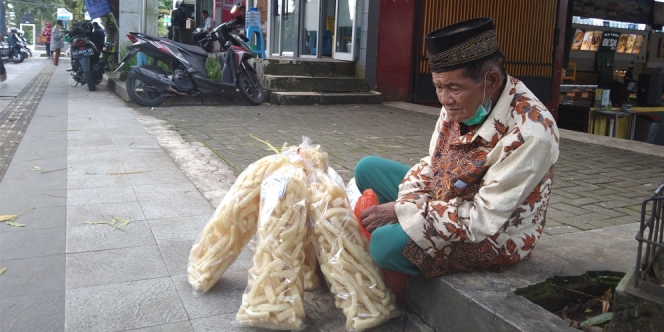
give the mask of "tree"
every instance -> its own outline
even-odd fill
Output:
[[[86,8],[85,7],[83,0],[62,0],[64,6],[68,11],[72,13],[73,17],[73,21],[81,21],[85,19]]]

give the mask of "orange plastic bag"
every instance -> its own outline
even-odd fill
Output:
[[[354,210],[354,214],[359,222],[360,229],[363,236],[368,240],[370,240],[371,235],[362,224],[360,216],[363,211],[372,206],[380,204],[377,196],[372,189],[366,189],[356,203]]]
[[[401,272],[382,269],[385,284],[395,295],[397,304],[403,302],[407,281],[411,275]],[[358,200],[355,206],[354,213],[359,223],[361,233],[366,239],[370,241],[371,235],[362,224],[360,216],[363,211],[372,206],[380,204],[377,196],[372,189],[366,189]]]

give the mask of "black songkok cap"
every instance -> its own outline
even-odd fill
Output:
[[[501,54],[498,46],[496,32],[491,18],[477,18],[454,24],[432,32],[426,36],[426,43],[428,51],[430,66],[432,72],[443,72],[450,71],[465,67],[482,61],[495,54]]]

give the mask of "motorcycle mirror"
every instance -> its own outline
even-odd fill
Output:
[[[235,14],[238,10],[240,8],[236,5],[234,5],[231,10],[230,12],[231,14]]]

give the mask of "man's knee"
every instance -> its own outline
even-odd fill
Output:
[[[383,158],[375,156],[368,156],[361,159],[356,165],[355,171],[354,175],[357,181],[355,182],[364,183],[367,177],[373,176],[375,174],[376,166]]]

